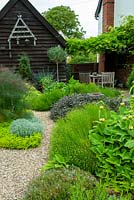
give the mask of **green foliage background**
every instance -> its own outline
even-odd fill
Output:
[[[67,47],[66,49],[68,53],[68,54],[75,55],[80,55],[84,54],[87,55],[91,52],[96,53],[115,52],[123,54],[125,53],[132,54],[134,53],[134,16],[127,16],[129,17],[125,17],[122,19],[122,23],[119,27],[111,28],[113,27],[109,27],[109,32],[102,33],[102,34],[96,37],[92,37],[82,40],[74,38],[72,39],[68,39],[66,43]]]
[[[70,38],[83,38],[85,33],[85,32],[81,26],[80,23],[78,19],[78,15],[75,14],[75,13],[70,7],[61,5],[62,6],[57,6],[50,9],[48,9],[48,11],[42,13],[42,14],[48,21],[57,31],[61,31],[65,37]]]

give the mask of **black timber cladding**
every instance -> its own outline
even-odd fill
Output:
[[[10,0],[1,11],[0,14],[0,67],[7,67],[13,69],[17,69],[18,65],[18,56],[23,53],[27,54],[30,58],[31,64],[33,71],[49,71],[53,72],[57,70],[54,63],[49,62],[48,55],[47,57],[47,52],[48,48],[59,45],[64,48],[65,48],[65,41],[63,37],[48,23],[32,5],[28,0]],[[28,44],[21,40],[19,45],[18,46],[15,40],[12,40],[12,47],[11,52],[12,56],[10,59],[9,54],[9,49],[8,38],[17,20],[17,15],[22,15],[22,17],[25,22],[36,37],[37,39],[37,44],[38,45],[34,46],[32,41],[31,40]],[[63,65],[60,65],[60,75],[64,77],[65,75],[64,69]]]

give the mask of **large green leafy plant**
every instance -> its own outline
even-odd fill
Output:
[[[96,121],[92,130],[89,131],[89,138],[91,142],[91,150],[96,156],[98,160],[97,165],[96,175],[103,179],[108,180],[107,184],[111,187],[118,190],[127,191],[134,191],[134,97],[132,97],[130,101],[130,107],[129,109],[124,106],[124,103],[121,103],[120,110],[119,114],[111,112],[111,118],[106,120],[102,114],[100,109],[100,117],[99,121]]]

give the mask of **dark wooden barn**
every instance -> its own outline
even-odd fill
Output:
[[[33,73],[42,72],[49,72],[56,73],[56,65],[48,60],[47,51],[50,47],[58,46],[59,44],[63,48],[65,48],[65,40],[41,15],[33,6],[28,0],[9,0],[9,1],[0,12],[0,68],[7,68],[15,70],[19,69],[18,68],[18,59],[19,55],[26,54],[29,56],[32,69]],[[60,80],[65,79],[65,68],[64,64],[60,64],[59,71]]]

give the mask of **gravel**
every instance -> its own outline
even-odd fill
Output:
[[[48,156],[48,152],[49,142],[51,130],[53,126],[53,122],[50,118],[50,113],[48,112],[35,112],[35,116],[39,117],[43,122],[45,127],[45,131],[44,138],[43,138],[41,146],[37,148],[25,150],[16,150],[0,149],[0,200],[21,200],[23,197],[29,183],[33,178],[39,175],[41,167],[47,162]]]

